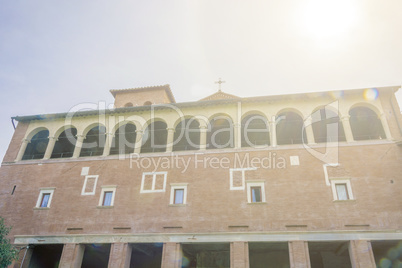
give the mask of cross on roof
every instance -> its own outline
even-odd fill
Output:
[[[227,81],[222,81],[220,77],[218,82],[217,80],[216,82],[214,83],[219,84],[219,93],[221,90],[221,84],[226,82]]]

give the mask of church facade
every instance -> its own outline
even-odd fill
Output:
[[[388,267],[402,263],[402,239],[402,116],[395,96],[398,86],[298,94],[242,98],[220,91],[199,101],[177,103],[169,85],[111,91],[116,101],[112,109],[79,106],[65,113],[12,117],[18,124],[0,169],[0,214],[12,228],[11,241],[20,248],[20,258],[11,267],[237,267]]]

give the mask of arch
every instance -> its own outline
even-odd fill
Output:
[[[41,159],[43,158],[47,148],[49,140],[49,130],[48,130],[44,128],[39,128],[34,130],[26,137],[31,137],[30,139],[30,143],[28,143],[22,158],[22,160]]]
[[[276,131],[277,143],[278,145],[293,144],[299,144],[306,143],[306,133],[304,127],[304,123],[303,119],[299,113],[297,113],[292,109],[286,109],[279,113],[276,118]]]
[[[165,152],[166,150],[167,138],[167,123],[160,119],[155,119],[153,120],[152,120],[143,133],[142,140],[141,153],[160,152]]]
[[[134,148],[136,140],[136,129],[137,131],[135,124],[131,123],[127,123],[122,125],[115,131],[111,146],[110,153],[110,155],[121,154],[129,154],[134,152]]]
[[[97,124],[91,128],[86,132],[84,142],[83,140],[82,148],[80,153],[80,157],[89,156],[99,156],[103,154],[106,138],[106,127],[100,124]]]
[[[241,147],[259,147],[263,146],[265,147],[270,145],[270,133],[269,122],[263,114],[259,113],[249,113],[242,118],[241,125]]]
[[[36,128],[29,133],[26,137],[26,139],[31,141],[34,136],[39,132],[44,131],[48,131],[50,133],[49,129],[45,127],[39,127],[37,128]]]
[[[152,105],[152,102],[150,101],[146,101],[146,103],[145,101],[143,105],[145,106]]]
[[[133,103],[131,102],[129,102],[125,104],[124,107],[133,107]]]
[[[325,106],[313,112],[311,116],[312,122],[312,126],[314,137],[315,142],[318,143],[332,142],[341,141],[346,141],[345,133],[343,127],[343,125],[341,121],[337,111],[333,108],[329,106]]]
[[[60,133],[55,144],[50,158],[63,158],[72,157],[75,148],[76,142],[77,129],[74,127],[64,127],[60,129],[55,133]],[[61,133],[59,132],[62,131]]]
[[[378,113],[377,113],[371,108],[365,105],[366,106],[356,106],[349,110],[350,119],[350,124],[352,131],[354,140],[366,140],[385,139],[386,137],[383,126],[381,121],[378,117]]]
[[[208,124],[207,141],[207,149],[213,149],[234,148],[234,133],[233,122],[230,116],[223,114],[216,114],[218,115],[211,116]]]
[[[184,118],[175,125],[174,142],[173,147],[173,151],[178,151],[195,150],[199,149],[200,141],[200,125],[197,119],[193,117],[188,118]]]

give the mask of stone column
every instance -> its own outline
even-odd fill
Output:
[[[314,134],[312,126],[312,120],[311,116],[304,121],[304,125],[307,139],[307,142],[309,145],[316,144],[315,141]]]
[[[173,148],[174,137],[175,129],[173,128],[167,128],[167,137],[166,152],[172,152]]]
[[[270,143],[272,147],[276,147],[277,145],[276,127],[276,120],[275,116],[273,116],[271,121],[270,122]]]
[[[249,255],[248,242],[231,242],[230,245],[230,268],[249,268]]]
[[[54,147],[55,144],[58,139],[55,137],[48,137],[49,141],[45,152],[43,160],[44,159],[50,159],[51,156],[53,151]]]
[[[341,119],[343,127],[345,134],[346,140],[349,144],[349,142],[354,142],[354,140],[352,130],[351,128],[349,118],[351,117],[348,115],[344,116],[343,115]]]
[[[309,254],[308,245],[307,241],[289,241],[288,244],[289,248],[290,266],[292,268],[310,268],[310,261]]]
[[[109,260],[108,267],[113,268],[129,268],[130,266],[132,248],[131,247],[128,243],[115,243],[111,245],[111,248]]]
[[[23,155],[24,155],[26,148],[28,144],[29,142],[30,144],[30,140],[26,139],[23,139],[22,142],[19,152],[15,160],[16,162],[22,160]]]
[[[141,130],[137,130],[135,131],[136,133],[136,139],[134,147],[134,153],[136,154],[140,154],[141,150],[142,142],[143,131]]]
[[[239,149],[237,148],[241,148],[241,124],[238,123],[234,123],[234,130],[233,128],[234,134],[234,148]]]
[[[80,156],[81,148],[83,144],[83,142],[85,138],[85,136],[83,135],[78,135],[76,136],[77,138],[76,143],[73,154],[72,158],[78,158]]]
[[[108,156],[110,153],[111,148],[114,136],[114,134],[112,133],[106,133],[106,138],[104,146],[103,155],[101,156]],[[117,146],[119,146],[118,144]]]
[[[380,116],[380,119],[386,136],[387,140],[393,140],[388,124],[386,117],[384,113],[383,112]]]
[[[181,268],[182,264],[182,255],[181,244],[179,243],[167,242],[169,243],[164,243],[163,246],[162,261],[161,268]]]
[[[349,246],[349,254],[351,259],[352,267],[355,268],[375,268],[376,266],[374,257],[370,241],[362,240],[351,240]]]
[[[200,129],[200,143],[199,147],[201,147],[198,149],[202,150],[206,150],[207,136],[207,127],[205,126],[201,126],[199,127]]]
[[[60,259],[59,268],[80,268],[82,264],[83,257],[85,248],[84,245],[78,244],[70,243],[68,244],[64,244],[63,251]]]

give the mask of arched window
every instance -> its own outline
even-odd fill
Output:
[[[380,120],[375,112],[369,108],[365,107],[359,107],[354,108],[349,111],[350,119],[350,123],[354,139],[355,140],[365,140],[382,139],[386,138],[382,124]]]
[[[59,135],[57,140],[54,146],[51,158],[63,158],[72,157],[75,148],[77,131],[76,128],[69,128],[65,130]]]
[[[231,118],[222,114],[221,116],[217,116],[210,120],[208,127],[207,140],[207,149],[212,149],[233,148],[234,146],[234,135],[233,124]]]
[[[106,138],[106,129],[104,126],[98,125],[89,130],[85,136],[80,154],[80,157],[89,156],[99,156],[103,154],[104,147]]]
[[[314,135],[315,142],[318,143],[332,142],[341,141],[346,141],[346,140],[342,123],[339,118],[338,114],[329,109],[323,108],[316,111],[312,114],[312,127]]]
[[[161,121],[155,121],[150,124],[144,132],[142,138],[143,144],[141,148],[141,153],[158,152],[165,152],[166,150],[167,138],[167,125],[165,122]]]
[[[306,143],[306,136],[305,131],[303,127],[304,123],[302,117],[294,112],[283,112],[278,115],[276,119],[277,123],[276,122],[277,145],[294,144],[299,144]]]
[[[241,125],[241,146],[244,147],[269,146],[270,144],[269,123],[266,118],[260,115],[256,114],[252,114],[243,118]]]
[[[195,150],[199,149],[200,139],[200,134],[199,123],[196,119],[192,118],[190,119],[186,119],[182,121],[177,125],[175,129],[174,138],[173,151],[178,151]]]
[[[136,140],[136,127],[133,123],[128,123],[124,125],[119,127],[116,131],[113,139],[111,148],[110,153],[110,155],[121,154],[129,154],[134,152],[134,148]]]
[[[129,102],[125,104],[124,107],[133,107],[133,103]]]
[[[49,131],[47,130],[42,130],[35,134],[31,139],[27,146],[23,156],[22,159],[23,160],[38,159],[42,159],[44,156],[49,140]]]

